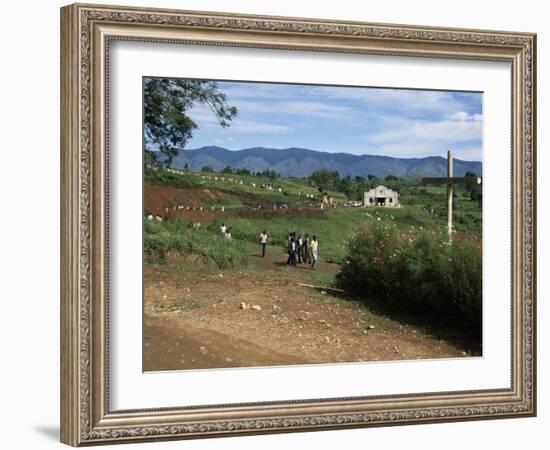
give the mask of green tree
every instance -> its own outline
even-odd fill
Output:
[[[319,188],[320,192],[334,189],[338,185],[339,181],[339,175],[338,171],[331,171],[327,169],[323,169],[318,171],[313,172],[310,177],[313,181]]]
[[[470,195],[470,200],[473,201],[478,202],[479,207],[482,207],[482,199],[483,199],[481,186],[477,184],[466,184],[466,190]],[[465,174],[465,177],[474,178],[478,178],[477,174],[468,170]]]
[[[200,104],[208,106],[222,127],[227,127],[237,113],[237,107],[227,105],[226,96],[219,90],[216,82],[203,80],[146,78],[144,82],[144,116],[145,152],[149,154],[148,161],[152,161],[169,167],[177,153],[177,149],[184,147],[198,126],[196,122],[187,115],[187,111],[195,105]],[[162,161],[157,158],[157,153],[153,149],[158,149],[162,155]]]

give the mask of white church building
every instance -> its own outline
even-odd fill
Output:
[[[364,207],[400,207],[399,198],[398,192],[392,190],[384,186],[380,185],[364,193],[363,204]]]

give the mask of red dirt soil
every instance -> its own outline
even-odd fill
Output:
[[[180,188],[169,186],[161,186],[146,184],[144,191],[144,209],[146,214],[150,214],[171,218],[179,217],[191,221],[199,221],[205,223],[211,222],[221,215],[219,209],[214,211],[204,206],[207,202],[223,198],[226,195],[222,192],[205,188]],[[203,207],[203,211],[200,211],[200,207]]]

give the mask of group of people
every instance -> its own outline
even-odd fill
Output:
[[[317,270],[319,243],[315,234],[310,240],[308,233],[303,238],[301,234],[296,235],[295,232],[288,234],[288,254],[287,265],[297,266],[297,264],[310,264],[313,270]]]
[[[288,254],[287,265],[291,265],[295,267],[299,264],[310,264],[312,269],[316,270],[318,265],[319,245],[316,235],[314,235],[311,239],[307,233],[303,238],[301,234],[296,235],[296,231],[288,234]],[[266,248],[269,241],[269,237],[264,229],[260,234],[259,241],[261,248],[261,256],[265,258],[266,252]],[[220,234],[226,239],[231,239],[231,228],[222,223],[220,227]]]
[[[288,234],[288,254],[287,265],[291,265],[295,267],[299,264],[310,264],[313,270],[317,269],[319,250],[319,243],[315,235],[310,239],[307,233],[303,238],[301,234],[295,235],[297,233],[293,232]],[[261,246],[262,257],[265,257],[267,244],[269,239],[265,229],[260,235],[259,241]]]

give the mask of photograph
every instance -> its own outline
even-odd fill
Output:
[[[482,436],[512,436],[509,447],[519,447],[525,433],[500,433],[494,419],[534,418],[537,414],[537,181],[537,34],[542,22],[531,26],[527,13],[509,10],[510,23],[484,5],[432,16],[433,8],[389,8],[382,14],[353,5],[326,10],[293,3],[275,10],[257,2],[255,9],[224,6],[220,12],[191,2],[186,8],[74,4],[61,7],[55,43],[59,56],[59,115],[45,115],[59,118],[60,170],[40,166],[44,173],[59,174],[60,299],[59,318],[59,362],[60,442],[74,446],[116,444],[225,437],[250,439],[253,446],[286,433],[341,435],[369,427],[370,440],[388,441],[384,429],[393,428],[410,447],[409,430],[427,428],[431,437],[418,437],[425,447],[439,426],[442,436],[433,447],[470,444],[449,438],[449,426],[474,443]],[[509,432],[511,421],[500,421]]]
[[[483,137],[483,92],[409,89],[394,87],[350,86],[143,76],[143,372],[186,370],[482,357]]]

